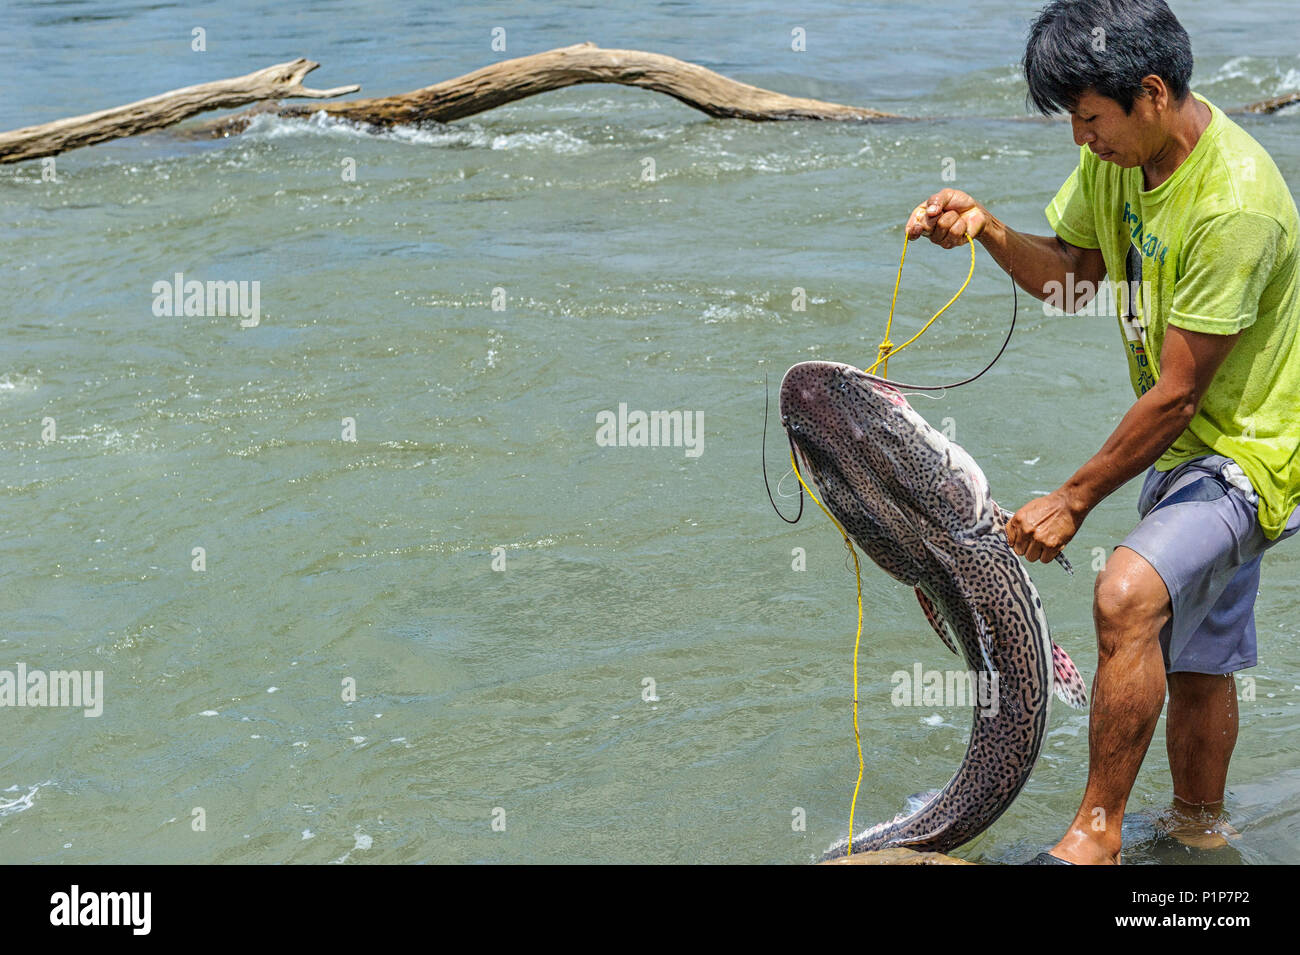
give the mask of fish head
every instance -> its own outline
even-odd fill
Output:
[[[930,425],[892,383],[846,364],[818,361],[796,364],[785,374],[780,391],[780,418],[804,466],[822,492],[823,503],[876,562],[893,574],[895,570],[877,557],[886,540],[916,553],[910,561],[892,560],[893,565],[915,563],[926,548],[920,541],[944,536],[958,538],[989,532],[993,525],[994,509],[986,478],[979,466],[961,447]]]

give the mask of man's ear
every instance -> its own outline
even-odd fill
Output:
[[[1170,99],[1168,88],[1163,79],[1157,75],[1151,74],[1143,78],[1140,97],[1145,99],[1156,113],[1169,109]]]

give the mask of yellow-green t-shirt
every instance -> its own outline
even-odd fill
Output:
[[[1195,332],[1241,335],[1218,370],[1190,424],[1154,465],[1163,472],[1190,458],[1216,452],[1236,460],[1259,495],[1258,520],[1267,538],[1278,538],[1300,497],[1300,217],[1289,189],[1268,153],[1243,129],[1202,96],[1193,94],[1210,108],[1213,117],[1188,156],[1164,183],[1145,191],[1141,167],[1122,168],[1081,147],[1079,164],[1045,211],[1054,233],[1075,246],[1102,250],[1135,395],[1140,396],[1158,380],[1160,354],[1167,323]],[[1137,319],[1128,319],[1126,263],[1137,293],[1132,304]]]

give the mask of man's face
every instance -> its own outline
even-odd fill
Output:
[[[1135,99],[1131,113],[1126,114],[1118,102],[1089,90],[1081,94],[1074,108],[1070,112],[1074,141],[1079,145],[1086,145],[1101,159],[1126,168],[1142,165],[1150,153],[1156,115],[1149,98],[1140,96]]]

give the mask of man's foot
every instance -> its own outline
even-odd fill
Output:
[[[1120,854],[1117,846],[1113,854],[1103,843],[1076,829],[1071,829],[1061,841],[1048,852],[1051,856],[1067,864],[1082,865],[1120,865]]]
[[[1190,848],[1204,850],[1224,848],[1230,844],[1229,839],[1241,839],[1240,833],[1228,823],[1220,802],[1207,806],[1195,806],[1175,797],[1171,807],[1153,820],[1157,830]]]

